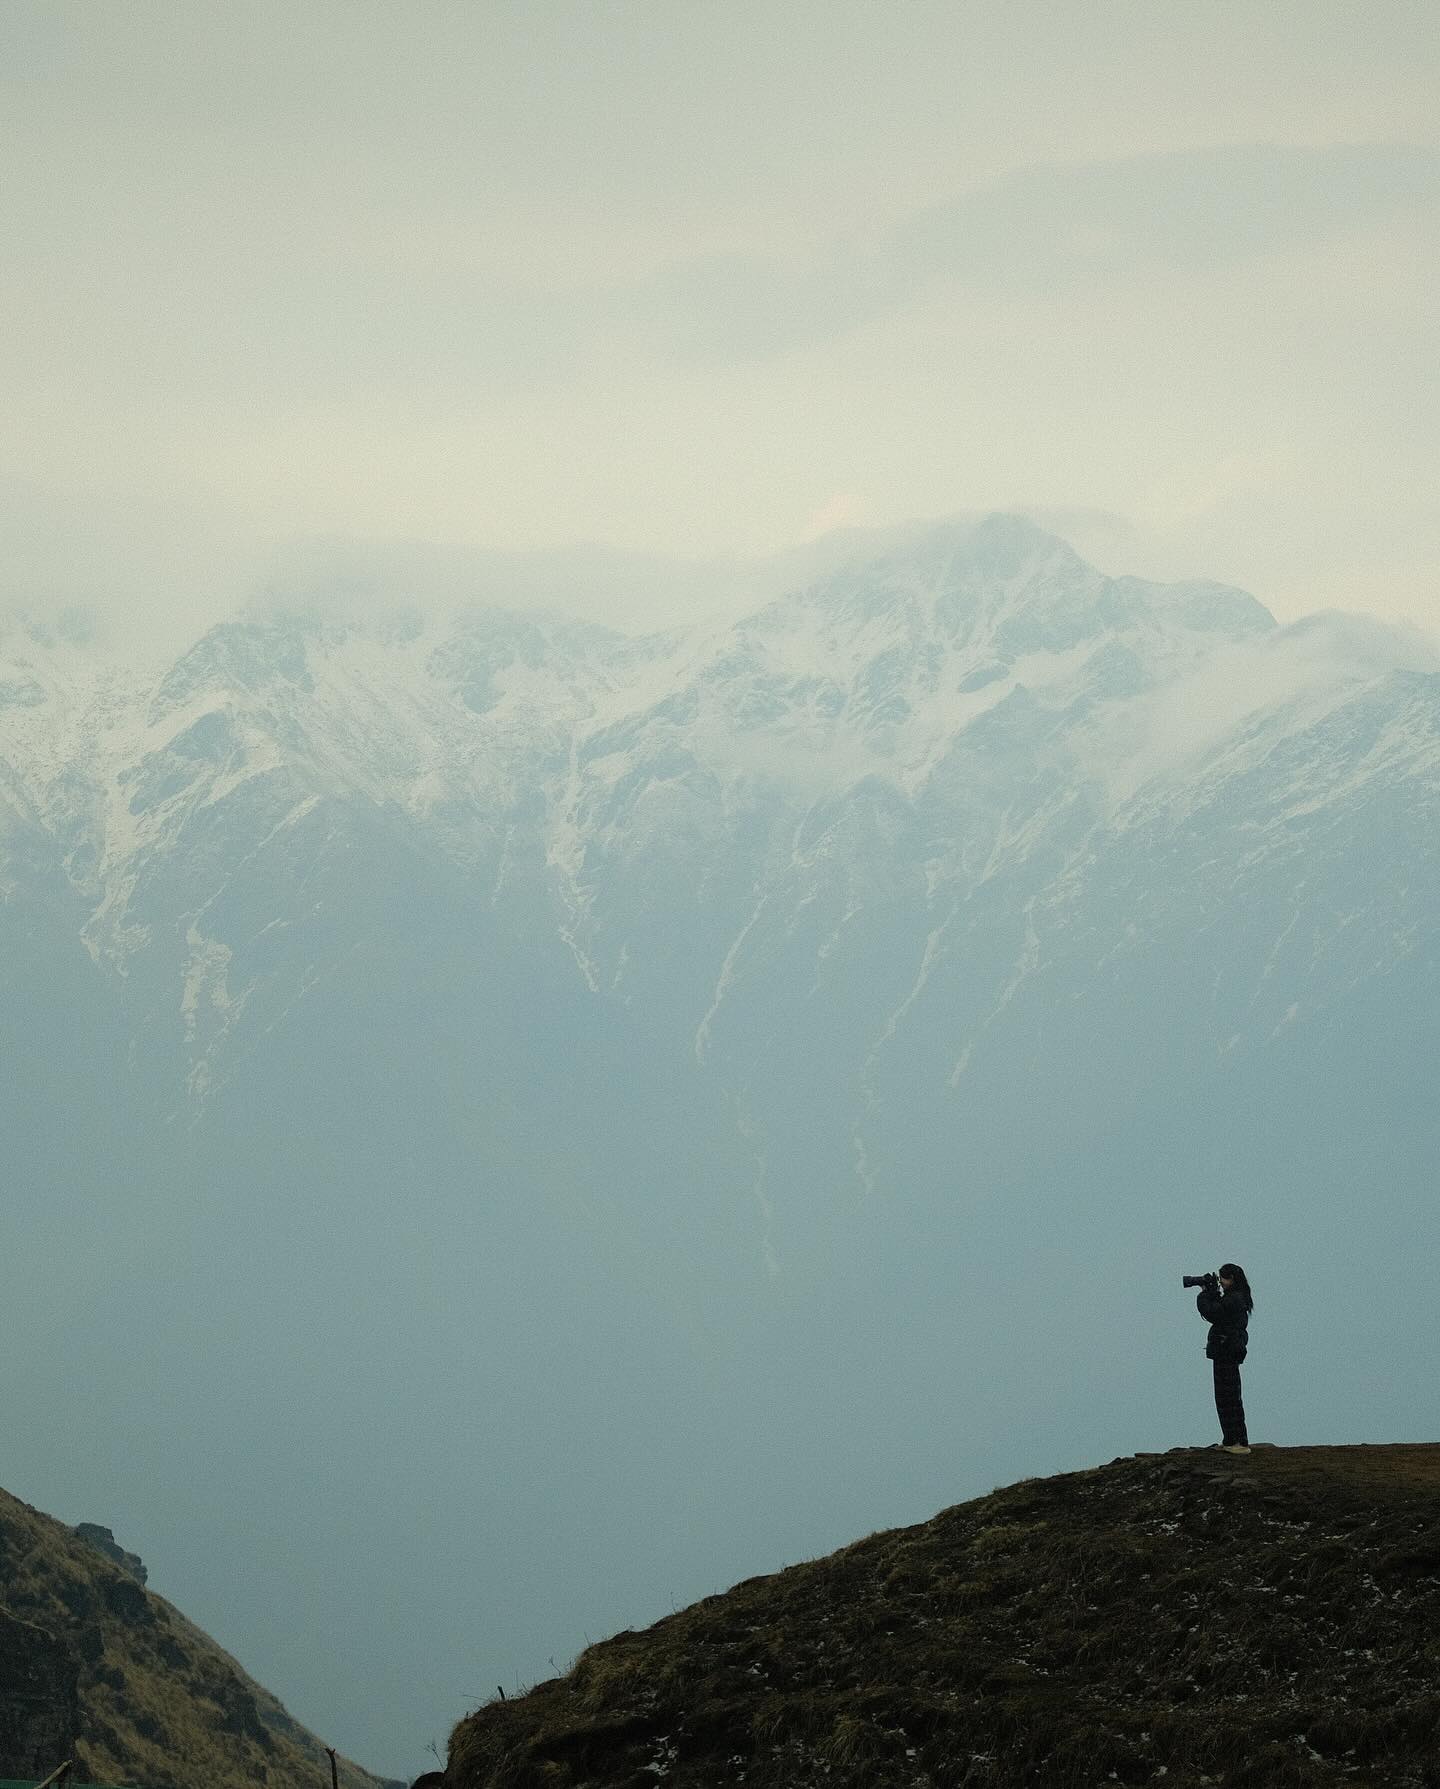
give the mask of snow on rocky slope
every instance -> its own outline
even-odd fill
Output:
[[[566,946],[588,990],[651,1003],[705,1061],[734,993],[786,955],[788,972],[822,985],[844,959],[846,940],[903,906],[908,937],[894,939],[889,984],[863,1016],[862,1060],[871,1065],[906,1023],[944,956],[958,954],[984,888],[1000,879],[1026,914],[1003,979],[951,1039],[950,1076],[1038,961],[1043,919],[1080,905],[1106,862],[1144,846],[1161,865],[1172,841],[1252,789],[1240,856],[1216,861],[1216,878],[1240,880],[1379,788],[1434,792],[1437,669],[1423,646],[1376,626],[1330,617],[1282,630],[1252,597],[1220,586],[1105,578],[1030,523],[994,516],[849,565],[735,625],[638,640],[553,617],[479,611],[441,629],[413,615],[343,624],[292,619],[223,623],[167,668],[127,665],[89,650],[81,630],[11,626],[0,640],[0,791],[12,823],[63,867],[90,955],[112,976],[149,957],[153,995],[186,1037],[192,1094],[211,1084],[206,1061],[263,977],[230,970],[237,941],[211,922],[239,877],[275,866],[263,928],[294,926],[305,886],[294,860],[362,815],[390,828],[394,849],[442,857],[462,869],[476,902],[513,898]],[[1409,934],[1399,914],[1385,952]]]

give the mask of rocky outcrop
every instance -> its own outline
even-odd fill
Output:
[[[75,1649],[63,1638],[0,1607],[0,1778],[42,1778],[73,1753],[79,1728],[78,1682],[81,1662]]]
[[[143,1586],[147,1583],[148,1573],[140,1557],[121,1548],[115,1540],[112,1530],[93,1523],[81,1522],[74,1527],[73,1532],[80,1538],[86,1541]]]
[[[139,1783],[162,1789],[316,1789],[331,1779],[327,1749],[211,1639],[144,1585],[141,1561],[120,1549],[107,1528],[72,1529],[0,1491],[0,1778],[40,1780],[69,1757],[82,1781],[105,1784]],[[384,1789],[376,1778],[343,1758],[337,1760],[340,1789]]]

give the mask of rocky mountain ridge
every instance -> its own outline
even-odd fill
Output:
[[[325,1748],[207,1636],[137,1579],[128,1554],[117,1562],[91,1540],[0,1491],[0,1771],[7,1777],[43,1777],[72,1757],[82,1780],[103,1783],[141,1782],[151,1789],[191,1789],[200,1781],[225,1789],[316,1789],[330,1778]],[[339,1770],[344,1789],[385,1789],[380,1780],[344,1759]]]
[[[1033,525],[1000,517],[934,535],[892,559],[853,565],[729,628],[635,640],[553,618],[482,612],[435,637],[416,616],[355,625],[286,620],[221,624],[158,675],[89,661],[75,641],[33,629],[5,639],[0,756],[12,854],[20,838],[62,875],[89,954],[111,978],[150,962],[169,985],[167,1026],[183,1034],[188,1095],[203,1100],[252,1002],[265,1006],[266,946],[215,924],[241,865],[307,854],[319,827],[382,826],[460,870],[495,906],[540,905],[591,993],[659,1000],[643,936],[688,905],[707,922],[689,951],[686,1025],[697,1057],[708,1053],[726,1000],[764,956],[767,927],[806,925],[807,909],[835,906],[834,928],[814,940],[817,973],[866,906],[919,895],[925,923],[912,977],[872,1019],[866,1056],[883,1052],[920,997],[961,905],[1023,858],[1049,859],[1041,901],[1072,900],[1078,878],[1137,829],[1182,826],[1257,765],[1270,775],[1286,755],[1310,760],[1289,811],[1359,794],[1361,781],[1428,776],[1436,764],[1437,671],[1418,644],[1352,622],[1279,629],[1253,597],[1215,585],[1154,586],[1102,576]],[[714,883],[736,861],[753,899]],[[276,908],[266,926],[293,928],[299,916]]]

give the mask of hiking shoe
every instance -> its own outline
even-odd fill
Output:
[[[1248,1455],[1252,1451],[1248,1444],[1222,1444],[1222,1451],[1236,1455]]]

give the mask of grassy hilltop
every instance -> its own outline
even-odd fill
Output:
[[[588,1648],[566,1676],[472,1713],[452,1734],[446,1789],[602,1789],[744,1785],[749,1789],[1008,1789],[1012,1785],[1295,1786],[1440,1786],[1440,1444],[1255,1451],[1248,1459],[1191,1450],[1122,1460],[1090,1471],[1019,1483],[905,1529],[875,1535],[826,1558],[746,1582],[655,1624]]]

